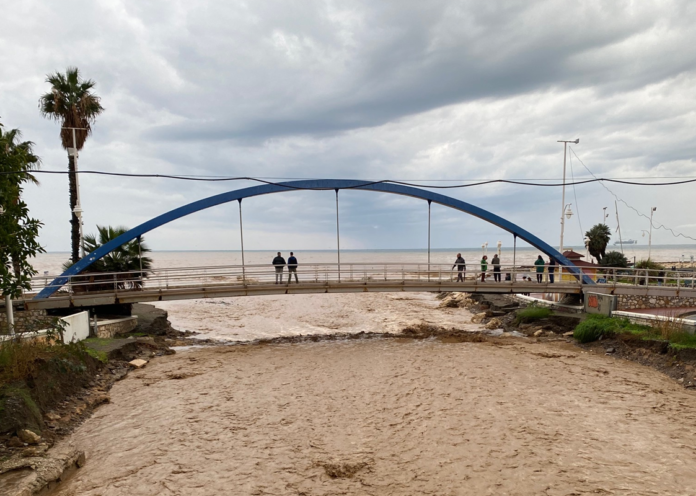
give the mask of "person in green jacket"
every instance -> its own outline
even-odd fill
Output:
[[[481,282],[485,282],[486,272],[488,264],[486,255],[484,255],[481,261]]]
[[[543,282],[543,276],[545,265],[545,263],[541,255],[539,255],[537,260],[533,263],[536,267],[536,276],[538,284]]]

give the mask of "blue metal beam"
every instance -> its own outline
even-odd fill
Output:
[[[529,232],[499,216],[463,201],[437,193],[418,188],[389,183],[353,180],[320,179],[322,180],[303,180],[249,187],[224,193],[199,200],[170,211],[141,224],[102,246],[72,266],[37,295],[35,299],[47,298],[69,281],[67,276],[77,275],[95,262],[122,245],[158,227],[190,214],[225,203],[267,194],[301,190],[331,190],[350,189],[380,192],[408,196],[432,202],[464,212],[479,218],[499,227],[522,239],[562,265],[566,265],[577,276],[582,276],[584,284],[593,284],[592,280],[587,276],[569,260],[551,246]]]

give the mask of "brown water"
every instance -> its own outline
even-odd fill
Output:
[[[59,489],[61,495],[434,495],[485,494],[544,495],[597,494],[666,495],[696,495],[696,396],[657,372],[629,362],[585,353],[567,345],[539,344],[508,338],[508,344],[397,340],[377,340],[285,345],[219,347],[185,352],[155,360],[113,387],[111,404],[105,405],[67,440],[87,451],[87,465]]]

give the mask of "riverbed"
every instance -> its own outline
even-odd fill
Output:
[[[586,352],[563,340],[542,343],[526,338],[501,337],[482,342],[431,339],[379,338],[261,345],[243,344],[194,349],[154,360],[144,369],[135,371],[111,390],[111,400],[65,441],[87,451],[87,464],[57,491],[62,495],[318,495],[593,494],[679,495],[696,493],[696,395],[655,370],[608,356]],[[398,302],[425,320],[462,322],[471,316],[465,309],[440,309],[426,298]],[[341,320],[366,311],[364,306],[346,305]],[[325,319],[331,319],[337,308],[327,303]]]

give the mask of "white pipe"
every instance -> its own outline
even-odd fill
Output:
[[[14,328],[14,323],[13,306],[11,297],[8,293],[6,296],[5,294],[6,315],[7,319],[8,331],[10,335],[15,335]]]

